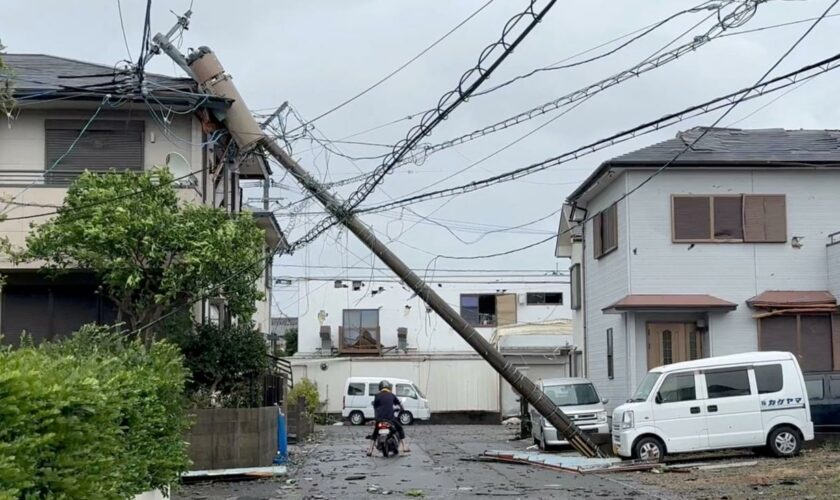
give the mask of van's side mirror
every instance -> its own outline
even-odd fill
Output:
[[[609,400],[606,398],[602,398],[601,401],[601,403],[605,405],[608,404]]]
[[[661,404],[663,401],[660,393],[657,393],[655,397],[655,401],[657,404]]]

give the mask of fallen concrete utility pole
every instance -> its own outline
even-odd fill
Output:
[[[190,72],[202,88],[211,95],[231,99],[233,103],[223,116],[226,126],[242,151],[246,151],[261,148],[273,157],[339,221],[352,232],[383,262],[507,381],[580,453],[588,457],[600,457],[601,453],[598,447],[529,379],[518,370],[383,243],[351,212],[344,209],[341,201],[328,191],[282,149],[276,142],[265,135],[245,104],[241,96],[213,52],[205,46],[190,55],[188,61]]]

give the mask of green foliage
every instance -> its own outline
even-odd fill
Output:
[[[81,498],[124,499],[149,490],[175,483],[188,464],[182,435],[188,425],[183,406],[182,396],[186,373],[177,347],[166,343],[155,343],[148,350],[137,341],[125,342],[121,336],[100,327],[84,327],[75,337],[62,343],[0,351],[0,498]]]
[[[13,72],[4,62],[2,56],[2,52],[5,48],[0,42],[0,111],[8,117],[11,117],[15,107],[16,102],[13,96]]]
[[[317,412],[320,405],[319,393],[316,385],[310,380],[306,378],[303,378],[297,382],[289,393],[288,396],[289,401],[296,403],[302,396],[304,399],[307,413],[314,416]]]
[[[192,376],[189,388],[193,394],[202,396],[194,402],[201,406],[253,406],[254,399],[260,396],[261,382],[260,377],[267,372],[269,359],[266,352],[266,344],[262,334],[250,323],[241,323],[233,326],[197,325],[194,329],[172,337],[172,341],[179,345],[186,359],[186,365]]]
[[[294,355],[298,350],[298,328],[292,328],[285,332],[284,336],[285,344],[285,356],[289,357]]]
[[[264,234],[247,212],[234,217],[219,209],[179,202],[172,175],[166,168],[149,171],[99,174],[85,172],[70,187],[57,217],[33,228],[26,242],[26,249],[15,256],[20,261],[45,261],[49,269],[56,271],[78,268],[92,269],[102,282],[106,293],[117,305],[121,320],[132,331],[156,321],[168,312],[211,294],[226,298],[228,310],[234,317],[249,318],[255,311],[255,302],[264,298],[257,285],[262,271]],[[147,347],[154,337],[157,328],[144,331]]]

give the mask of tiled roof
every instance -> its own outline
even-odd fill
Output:
[[[626,296],[617,302],[603,309],[604,312],[647,311],[657,310],[690,311],[733,310],[737,308],[736,304],[710,295],[684,294],[632,294]]]

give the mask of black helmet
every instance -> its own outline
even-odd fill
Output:
[[[381,391],[385,389],[391,390],[392,387],[390,383],[386,380],[382,380],[379,384],[379,390]]]

